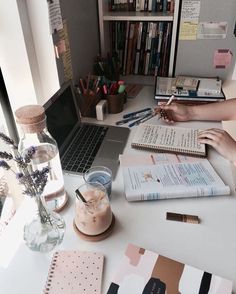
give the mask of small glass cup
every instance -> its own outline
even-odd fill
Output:
[[[92,167],[85,172],[83,178],[86,183],[97,182],[101,184],[106,188],[109,200],[110,198],[111,200],[112,181],[112,172],[109,168],[102,166],[95,166],[93,167]]]
[[[112,222],[112,213],[109,200],[107,194],[106,188],[99,183],[85,183],[76,190],[75,216],[74,223],[78,230],[82,233],[91,236],[95,236],[101,234],[107,230],[110,226]]]

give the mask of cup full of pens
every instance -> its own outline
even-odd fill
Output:
[[[125,88],[124,81],[111,81],[111,82],[103,84],[103,91],[104,97],[107,101],[108,107],[108,112],[112,114],[118,113],[122,111],[124,107],[124,105],[127,99],[127,94],[125,90]]]
[[[77,86],[77,88],[79,95],[79,103],[81,114],[82,116],[87,117],[96,117],[96,107],[97,103],[101,100],[101,93],[99,85],[100,81],[100,77],[88,74],[88,76],[86,79],[80,78],[79,82],[80,82],[79,86]]]

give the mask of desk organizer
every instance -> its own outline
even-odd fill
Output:
[[[96,106],[99,101],[100,101],[100,97],[96,95],[93,94],[93,95],[80,94],[79,97],[79,103],[81,114],[84,117],[96,117]]]
[[[124,93],[121,93],[113,95],[106,95],[106,98],[108,106],[108,112],[112,114],[118,113],[122,111],[127,98],[126,93],[127,92],[122,92]]]

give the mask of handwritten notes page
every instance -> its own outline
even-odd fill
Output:
[[[198,129],[185,128],[155,125],[146,124],[142,124],[137,128],[135,136],[131,145],[135,148],[143,148],[154,149],[162,151],[168,151],[177,153],[192,154],[204,156],[206,155],[206,149],[204,144],[199,144],[197,139],[199,131]]]
[[[122,167],[125,192],[127,200],[130,201],[149,200],[162,199],[181,198],[220,195],[229,195],[230,191],[230,187],[226,185],[215,171],[207,159],[201,159],[201,161],[177,163],[172,163],[152,165],[132,166],[128,167],[126,166]]]

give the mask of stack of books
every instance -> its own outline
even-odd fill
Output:
[[[182,76],[178,76],[174,78],[166,77],[156,77],[155,94],[155,98],[159,103],[163,102],[167,102],[170,96],[174,95],[176,100],[183,103],[190,104],[196,104],[213,102],[217,102],[225,100],[225,96],[222,90],[222,81],[217,78],[202,78]]]

